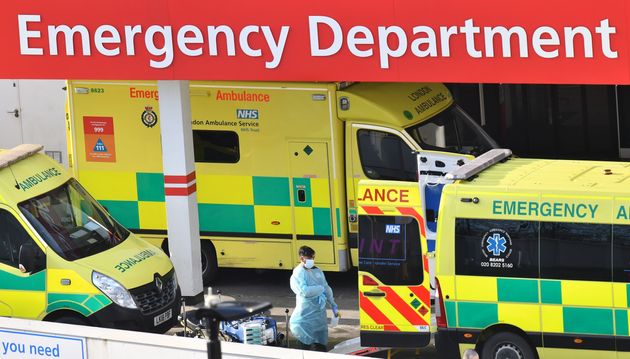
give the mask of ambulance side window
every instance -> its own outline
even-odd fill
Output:
[[[232,131],[193,130],[193,139],[195,162],[206,163],[235,163],[239,162],[240,158],[239,139],[237,133]]]
[[[613,227],[613,280],[616,282],[630,282],[630,225],[619,225],[615,224]]]
[[[5,210],[0,210],[0,262],[18,268],[19,264],[19,254],[20,246],[23,244],[33,243],[31,238],[17,219],[12,214]]]
[[[541,222],[540,236],[541,268],[541,278],[598,281],[611,281],[612,270],[611,246],[612,226],[604,224],[550,222]]]
[[[538,266],[538,235],[539,223],[534,221],[493,220],[489,219],[467,219],[457,218],[456,222],[455,239],[455,258],[456,274],[461,275],[489,276],[498,277],[514,277],[537,278],[539,273]]]
[[[417,181],[417,172],[416,157],[411,149],[400,137],[390,133],[379,131],[362,129],[358,131],[358,146],[360,159],[363,170],[366,176],[371,179],[407,181]]]

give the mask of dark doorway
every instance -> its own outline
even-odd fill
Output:
[[[479,120],[483,127],[502,147],[509,148],[520,157],[541,158],[612,160],[619,160],[619,143],[618,136],[615,86],[593,85],[483,85],[480,90],[478,85],[472,86],[468,84],[451,84],[454,95],[463,107]],[[630,90],[624,89],[623,95],[628,97],[630,103]],[[630,105],[625,112],[630,120]],[[628,142],[630,142],[630,125],[628,127]],[[476,100],[477,109],[470,103]],[[483,116],[477,118],[475,115],[483,112]]]

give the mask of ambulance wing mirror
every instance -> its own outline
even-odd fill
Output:
[[[45,268],[45,258],[39,250],[36,250],[34,245],[30,243],[26,243],[21,245],[19,251],[19,268],[21,272],[26,273],[33,273]]]

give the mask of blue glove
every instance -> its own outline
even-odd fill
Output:
[[[338,308],[337,306],[333,306],[332,309],[333,314],[336,318],[338,315]]]

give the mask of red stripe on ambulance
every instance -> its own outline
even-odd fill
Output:
[[[380,215],[384,214],[380,208],[373,206],[362,206],[363,210],[368,214],[373,215]]]
[[[428,306],[430,306],[430,293],[425,286],[409,286],[408,288],[412,291],[417,298],[424,304]]]
[[[412,216],[418,220],[422,236],[426,238],[425,224],[424,221],[423,217],[414,209],[409,207],[398,207],[397,209],[401,214],[406,215]]]
[[[363,293],[359,293],[360,304],[360,308],[376,323],[380,325],[384,325],[384,331],[400,331],[400,329],[391,322],[391,320],[384,315],[370,300],[363,295]]]
[[[380,286],[379,289],[386,293],[385,299],[402,315],[408,320],[411,325],[428,325],[425,319],[420,316],[416,311],[411,308],[410,304],[406,303],[392,288],[384,286]]]

